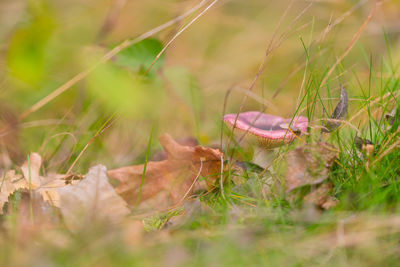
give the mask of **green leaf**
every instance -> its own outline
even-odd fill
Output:
[[[87,82],[88,88],[96,99],[100,100],[109,110],[113,112],[117,111],[129,116],[151,118],[155,113],[159,112],[158,106],[161,105],[164,98],[164,91],[161,85],[157,79],[152,79],[150,80],[117,67],[109,62],[100,66],[88,77]]]
[[[132,70],[142,73],[146,72],[151,65],[154,60],[163,47],[162,43],[156,39],[145,39],[121,51],[116,57],[116,65],[127,67]],[[150,71],[155,71],[161,67],[163,63],[163,56],[161,56],[152,67]]]
[[[48,42],[55,28],[54,20],[50,14],[46,13],[46,11],[31,14],[31,19],[19,26],[14,33],[10,41],[7,56],[7,63],[8,71],[16,78],[26,83],[36,85],[43,77],[45,73],[46,57],[48,53],[47,48]]]

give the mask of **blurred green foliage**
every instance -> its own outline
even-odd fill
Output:
[[[10,41],[7,56],[7,63],[10,73],[15,77],[26,83],[33,85],[37,85],[44,75],[47,57],[48,53],[46,53],[47,45],[55,26],[55,22],[50,11],[46,5],[32,4],[28,10],[29,15],[16,29]]]
[[[197,78],[186,68],[178,66],[171,66],[162,71],[168,81],[171,85],[172,89],[177,96],[185,102],[185,104],[192,108],[194,113],[199,113],[203,104],[203,98],[200,87],[198,83]]]
[[[105,63],[97,68],[87,79],[87,85],[89,90],[94,95],[96,100],[100,100],[108,109],[112,113],[118,111],[123,115],[150,118],[159,113],[160,109],[157,107],[162,107],[165,96],[162,81],[157,77],[147,77],[133,71],[123,69],[112,63]],[[131,60],[139,65],[143,63],[142,58],[136,58],[132,54]]]
[[[162,43],[158,40],[153,38],[149,38],[134,44],[123,50],[117,55],[115,61],[117,65],[123,66],[142,74],[145,74],[150,67],[151,66],[150,72],[153,73],[162,67],[164,55],[161,55],[155,63],[151,65],[163,47]]]

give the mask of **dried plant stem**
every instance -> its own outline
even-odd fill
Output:
[[[224,164],[223,160],[223,156],[221,154],[220,161],[221,168],[220,171],[220,182],[219,180],[220,186],[221,194],[224,200],[227,201],[224,190],[223,186],[224,182],[224,177],[223,173],[224,167],[223,162]]]
[[[149,67],[146,71],[146,73],[149,72],[152,67],[161,56],[169,47],[175,40],[178,37],[189,27],[197,20],[207,12],[210,8],[216,4],[219,0],[215,0],[212,2],[202,11],[193,19],[175,34],[170,40],[163,48],[158,54]]]
[[[175,209],[181,206],[192,190],[194,186],[200,177],[202,169],[203,169],[203,159],[200,158],[200,165],[199,170],[195,178],[189,188],[185,193],[183,197],[175,204],[171,206],[160,210],[148,212],[146,213],[140,214],[134,217],[138,219],[139,218],[143,218],[154,215],[160,213],[167,212]]]
[[[359,38],[364,30],[371,20],[376,10],[377,5],[381,3],[382,2],[378,0],[373,7],[370,12],[368,16],[359,29],[350,41],[346,47],[344,52],[336,61],[332,67],[331,67],[322,81],[320,85],[320,88],[324,86],[330,76],[336,68],[341,62],[348,54],[355,44],[356,42]]]
[[[106,122],[104,127],[93,136],[85,146],[71,165],[65,175],[69,175],[80,158],[87,149],[92,142],[98,137],[106,130],[111,127],[111,126],[115,121],[115,119],[113,120],[114,115],[112,115],[110,119]]]
[[[102,39],[114,28],[120,14],[126,4],[127,0],[114,0],[112,3],[106,18],[103,24],[103,25],[97,35],[97,40],[101,40]]]
[[[355,5],[347,11],[334,21],[329,23],[322,33],[320,34],[319,38],[314,41],[311,45],[323,42],[326,36],[333,28],[339,24],[347,17],[353,13],[367,2],[369,2],[366,0],[362,0]],[[289,80],[299,71],[305,67],[306,63],[305,61],[304,63],[294,69],[283,81],[278,87],[273,94],[271,98],[272,99],[274,99],[280,92]],[[315,55],[309,59],[309,62],[313,61],[316,57],[317,58],[327,51],[327,49],[324,49],[320,51]]]
[[[263,71],[271,53],[275,47],[273,46],[275,38],[280,27],[287,14],[294,2],[294,0],[291,0],[289,4],[282,15],[278,23],[275,28],[271,39],[269,43],[264,56],[260,64],[257,72],[248,89],[250,91],[253,89],[260,76]],[[239,109],[236,115],[235,120],[233,125],[233,129],[228,139],[227,148],[228,151],[230,144],[231,140],[233,137],[234,132],[239,115],[243,108],[246,101],[247,101],[248,95],[246,94],[243,98],[239,107]],[[280,40],[278,40],[278,44],[277,48],[281,43],[282,39],[284,39],[284,34],[282,34]],[[292,23],[300,18],[298,15]],[[247,133],[247,130],[243,135],[244,137]],[[304,14],[304,12],[301,12],[300,15]],[[305,9],[307,10],[310,6],[310,5]],[[231,158],[232,154],[230,157]]]
[[[242,89],[245,95],[237,112],[233,126],[233,130],[235,128],[239,114],[243,108],[244,104],[249,96],[253,98],[264,105],[265,107],[262,112],[264,112],[266,108],[265,102],[270,107],[276,110],[276,107],[269,102],[264,99],[260,101],[255,97],[252,96],[256,95],[251,92],[265,67],[268,57],[273,50],[277,48],[290,36],[292,32],[290,30],[294,23],[299,20],[304,13],[312,6],[312,2],[298,14],[295,19],[292,20],[289,26],[287,31],[281,34],[278,40],[275,45],[273,45],[276,34],[279,28],[282,23],[285,16],[293,3],[293,1],[291,1],[281,18],[274,31],[273,37],[271,39],[267,49],[264,57],[259,67],[259,69],[249,88],[246,90]],[[227,92],[225,96],[223,108],[222,116],[224,116],[229,96],[234,87],[231,87]],[[227,146],[226,146],[229,151],[230,142],[233,137],[234,131],[231,131],[231,134],[228,139]],[[223,125],[221,125],[220,148],[222,150],[223,129]],[[248,129],[243,134],[240,139],[241,140],[245,137],[248,132]],[[261,114],[259,114],[251,124],[252,125],[258,118]],[[305,27],[308,23],[300,27],[301,28]],[[230,154],[230,159],[232,156]]]
[[[226,108],[229,97],[234,87],[232,85],[227,91],[225,94],[223,105],[221,120],[220,135],[220,142],[219,147],[220,151],[223,151],[223,131],[224,127],[223,118],[226,112]]]
[[[372,96],[365,100],[367,104],[371,107],[379,103],[379,101],[385,100],[387,98],[391,96],[394,98],[400,95],[400,92],[389,92],[385,94],[384,95],[373,100],[372,101]],[[361,115],[365,110],[366,109],[362,108],[360,110],[349,119],[349,122],[353,121],[353,120]]]
[[[320,119],[313,121],[313,124],[316,125],[316,123],[324,122],[339,123],[343,125],[338,127],[344,127],[345,124],[357,132],[358,135],[361,135],[361,132],[356,125],[353,124],[346,120],[338,119],[326,118],[324,119]],[[325,126],[314,126],[311,128],[316,129],[320,128],[321,130],[325,129],[325,130],[329,129]]]
[[[204,159],[200,158],[200,165],[199,170],[195,178],[189,188],[184,195],[178,202],[176,205],[173,205],[176,207],[183,203],[183,202],[191,191],[198,180],[200,176],[203,166],[203,160]]]
[[[325,38],[328,33],[336,26],[341,23],[344,19],[353,13],[362,6],[369,1],[367,0],[363,0],[361,1],[360,1],[349,9],[349,10],[344,13],[333,22],[331,23],[330,21],[329,23],[322,33],[321,33],[319,37],[316,41],[318,42],[322,42]]]

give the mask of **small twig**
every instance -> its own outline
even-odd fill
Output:
[[[148,73],[152,67],[160,57],[173,42],[179,36],[189,27],[197,20],[202,16],[214,5],[219,1],[217,0],[215,0],[209,5],[193,19],[180,30],[173,36],[170,40],[163,48],[158,54],[149,67],[146,71],[146,73]]]

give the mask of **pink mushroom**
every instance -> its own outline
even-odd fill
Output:
[[[265,148],[273,148],[293,141],[298,136],[302,135],[307,131],[308,123],[308,118],[301,116],[296,116],[292,119],[284,119],[278,116],[271,115],[255,111],[246,112],[240,113],[237,119],[235,127],[237,132],[242,133],[248,131],[247,135],[251,137],[255,137],[259,144],[261,146]],[[228,114],[224,116],[224,122],[231,128],[234,126],[237,114]]]

